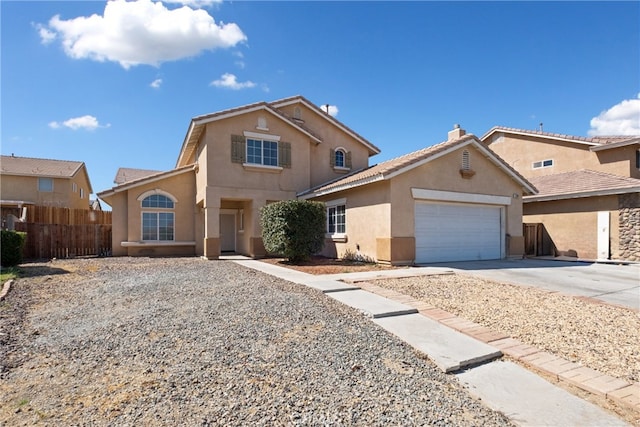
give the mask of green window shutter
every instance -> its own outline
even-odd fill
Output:
[[[234,163],[244,163],[246,160],[246,144],[244,136],[240,135],[231,135],[231,161]]]
[[[331,167],[335,167],[335,151],[334,149],[330,149],[330,165]]]
[[[348,169],[352,168],[352,159],[351,152],[346,152],[345,157],[345,167],[350,168]]]
[[[291,143],[287,142],[279,142],[278,144],[279,166],[285,168],[291,168]]]

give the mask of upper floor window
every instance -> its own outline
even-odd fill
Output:
[[[547,160],[537,161],[532,164],[532,168],[535,169],[544,168],[553,166],[553,160],[551,159],[545,159]]]
[[[274,141],[251,139],[247,139],[247,163],[269,166],[278,166],[278,143]]]
[[[84,193],[84,189],[82,188],[80,188],[80,198],[83,199],[85,195]]]
[[[51,178],[39,177],[38,180],[38,191],[43,192],[53,192],[53,179]]]
[[[339,149],[335,151],[335,166],[338,167],[345,167],[345,154],[344,150],[340,149]]]
[[[331,150],[330,155],[330,163],[333,168],[340,169],[351,169],[352,166],[351,161],[351,153],[341,147]]]
[[[153,208],[166,208],[170,209],[174,208],[174,201],[168,197],[164,195],[160,194],[154,194],[147,197],[142,200],[142,207]]]
[[[72,183],[72,190],[74,193],[77,192],[78,188],[76,183],[74,183],[76,182]]]
[[[636,168],[639,169],[640,169],[640,149],[636,151]]]
[[[234,163],[241,163],[247,170],[275,172],[282,170],[282,168],[291,168],[292,157],[291,152],[291,143],[280,141],[280,136],[245,131],[243,135],[231,135],[231,161]]]

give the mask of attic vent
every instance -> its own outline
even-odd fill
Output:
[[[467,149],[462,152],[462,159],[460,173],[463,179],[469,179],[472,178],[475,174],[475,170],[474,172],[471,168],[470,159],[470,153]]]
[[[468,150],[464,150],[462,154],[462,170],[466,170],[467,171],[471,169],[470,164],[470,154]]]
[[[255,128],[262,130],[268,130],[266,117],[265,119],[263,116],[258,118],[257,127]]]
[[[300,107],[295,107],[294,110],[293,114],[293,118],[296,119],[301,120],[302,118],[302,113]]]

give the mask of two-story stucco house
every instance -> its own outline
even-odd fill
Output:
[[[255,257],[265,256],[260,227],[260,208],[270,202],[299,198],[324,201],[327,208],[327,243],[323,254],[341,257],[347,252],[360,254],[376,261],[400,264],[457,259],[493,259],[522,254],[522,195],[536,193],[530,183],[471,135],[458,128],[449,133],[448,141],[369,168],[369,157],[381,152],[375,145],[303,97],[296,96],[271,102],[261,102],[193,118],[189,124],[174,170],[164,172],[120,169],[116,178],[116,187],[98,194],[113,209],[113,255],[200,255],[213,260],[228,251]]]
[[[60,207],[91,210],[90,196],[92,189],[85,162],[45,159],[2,155],[0,159],[0,189],[3,220],[8,212],[19,217],[21,209],[31,205]]]
[[[531,182],[539,190],[538,194],[524,197],[524,223],[542,223],[553,244],[552,253],[563,255],[571,255],[589,259],[607,259],[640,260],[640,159],[640,136],[603,136],[590,138],[502,127],[494,127],[481,138],[483,142]]]

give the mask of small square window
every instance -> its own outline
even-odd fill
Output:
[[[53,192],[53,179],[51,178],[45,178],[42,177],[38,178],[38,191],[43,192]]]

